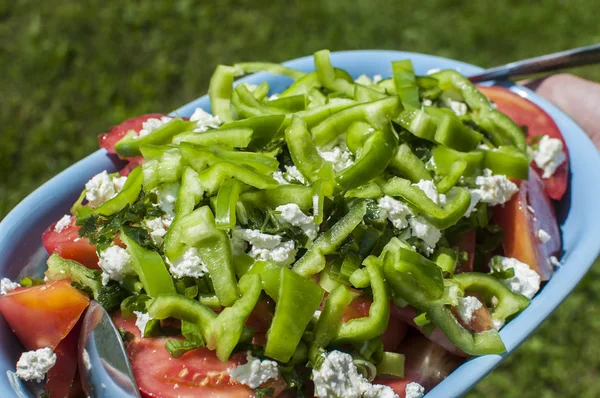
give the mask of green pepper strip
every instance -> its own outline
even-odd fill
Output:
[[[395,264],[395,268],[399,271],[407,273],[411,275],[429,298],[434,299],[440,298],[444,292],[443,274],[441,268],[434,262],[429,260],[411,249],[400,247],[395,249],[397,263]]]
[[[460,325],[451,311],[442,300],[431,300],[410,275],[397,268],[396,254],[391,250],[385,252],[384,263],[384,271],[386,279],[396,296],[404,300],[414,307],[427,313],[427,318],[436,326],[441,329],[451,342],[464,352],[470,355],[500,354],[506,351],[505,347],[497,331],[493,330],[472,334]]]
[[[238,291],[235,276],[235,272],[230,242],[227,233],[216,228],[214,216],[208,206],[203,206],[181,220],[181,241],[185,244],[191,247],[196,247],[198,251],[198,255],[206,265],[209,271],[215,292],[221,304],[225,306],[231,305],[238,298]]]
[[[144,248],[139,245],[132,239],[131,239],[122,231],[119,238],[124,242],[131,257],[131,261],[134,269],[144,287],[146,293],[151,297],[156,297],[162,294],[171,293],[175,293],[175,289],[173,281],[161,256],[156,252]]]
[[[160,158],[151,159],[142,165],[143,175],[143,185],[146,191],[148,191],[163,183],[177,182],[180,181],[183,165],[181,152],[176,148],[171,148],[163,153]]]
[[[49,280],[54,281],[70,278],[72,282],[75,282],[90,290],[94,299],[98,301],[101,287],[102,289],[102,284],[97,275],[97,271],[90,269],[75,261],[61,258],[57,253],[52,253],[47,261],[48,268],[45,272],[45,275]]]
[[[457,184],[465,172],[467,168],[468,164],[464,159],[458,159],[452,163],[452,164],[447,175],[440,180],[436,185],[439,194],[444,194]]]
[[[177,135],[173,140],[173,144],[179,144],[183,142],[187,142],[193,144],[205,146],[218,145],[233,148],[245,148],[250,144],[253,134],[253,130],[249,128],[235,128],[233,129],[214,129],[199,133],[194,132]]]
[[[304,120],[297,116],[293,116],[291,126],[285,130],[285,138],[292,160],[304,177],[311,182],[315,181],[324,172],[333,176],[333,169],[331,163],[327,162],[320,156],[314,143],[311,135]],[[323,170],[325,166],[331,170]]]
[[[350,126],[357,121],[362,121],[368,123],[375,129],[380,129],[392,119],[396,118],[402,109],[402,105],[398,96],[393,96],[367,103],[362,103],[343,110],[335,114],[324,120],[313,128],[312,131],[317,146],[323,146],[333,141],[342,134],[346,133]]]
[[[280,268],[280,282],[278,298],[272,323],[267,333],[267,340],[265,348],[265,355],[281,362],[288,362],[295,351],[306,328],[323,299],[324,291],[312,281],[286,268]]]
[[[397,144],[397,140],[393,133],[390,124],[375,132],[366,140],[362,150],[356,162],[351,166],[342,172],[335,180],[345,189],[353,188],[366,183],[383,173],[394,154]]]
[[[278,96],[281,98],[300,94],[304,94],[308,93],[312,90],[321,88],[322,86],[318,76],[316,72],[311,72],[302,77],[298,79],[289,87],[283,92]],[[334,68],[336,79],[343,79],[351,83],[354,82],[352,78],[345,70]]]
[[[438,267],[444,272],[453,275],[455,271],[457,265],[458,259],[458,254],[456,250],[449,248],[439,247],[432,256],[432,261],[438,265]]]
[[[397,149],[395,154],[391,160],[388,167],[396,173],[398,173],[401,177],[405,177],[415,183],[416,183],[422,180],[432,180],[432,176],[426,168],[424,163],[415,155],[407,144],[403,143]]]
[[[142,188],[143,176],[142,167],[136,167],[129,175],[121,191],[115,196],[102,204],[95,209],[95,213],[105,216],[109,216],[118,212],[125,208],[126,206],[131,205],[136,201]]]
[[[344,310],[351,302],[353,297],[349,290],[345,286],[341,285],[333,290],[326,299],[324,307],[313,331],[314,335],[314,339],[311,343],[309,349],[309,359],[314,366],[318,361],[318,357],[323,353],[325,348],[331,343],[338,334],[342,321]]]
[[[249,128],[253,130],[252,139],[248,146],[248,150],[256,150],[261,148],[268,144],[276,135],[278,131],[280,131],[283,123],[286,116],[282,114],[278,115],[270,115],[251,117],[246,119],[235,121],[223,125],[216,131],[222,131],[232,129]]]
[[[403,103],[416,108],[420,107],[418,87],[417,87],[413,64],[410,60],[404,60],[392,62],[392,70],[394,83],[396,92],[400,97]]]
[[[242,75],[252,73],[261,72],[265,72],[276,75],[284,75],[289,77],[295,80],[303,77],[307,74],[299,70],[283,66],[283,65],[275,63],[261,62],[246,62],[242,63],[237,63],[232,66],[236,71],[236,75]]]
[[[399,196],[416,208],[422,216],[438,229],[445,229],[455,224],[466,212],[470,205],[470,201],[471,195],[466,189],[458,187],[452,188],[447,194],[447,201],[445,205],[441,207],[428,198],[420,188],[412,185],[410,181],[398,177],[394,177],[384,184],[382,188],[385,194],[391,196]]]
[[[390,313],[390,307],[386,284],[384,278],[381,260],[373,256],[369,256],[363,262],[369,275],[371,287],[373,292],[373,302],[370,307],[368,316],[360,318],[353,319],[341,325],[333,343],[339,344],[354,342],[361,342],[372,339],[383,334],[388,325]]]
[[[254,170],[258,172],[268,174],[272,173],[278,168],[279,164],[275,158],[255,152],[248,152],[234,151],[221,148],[217,146],[206,147],[193,145],[188,143],[181,143],[180,150],[186,162],[192,166],[195,170],[199,171],[203,170],[206,166],[211,166],[222,161],[232,162],[238,165],[250,166]]]
[[[236,208],[242,184],[234,178],[227,180],[220,186],[217,196],[216,213],[215,221],[217,229],[231,229],[235,228],[236,220]]]
[[[464,171],[464,176],[473,176],[480,175],[483,168],[484,152],[478,150],[469,152],[460,152],[449,148],[438,146],[432,150],[432,156],[435,163],[436,170],[439,174],[446,175],[450,174],[454,163],[458,160],[463,160],[467,162],[466,168]]]
[[[148,308],[148,313],[152,319],[160,320],[170,318],[175,318],[198,325],[203,334],[204,340],[208,341],[212,329],[212,325],[217,316],[211,309],[197,301],[178,294],[164,294],[156,297]]]
[[[526,180],[529,174],[529,159],[525,154],[514,147],[510,146],[502,146],[495,149],[485,151],[485,155],[483,163],[485,168],[491,169],[494,174],[505,175],[510,178],[514,178]]]
[[[319,124],[323,121],[335,114],[341,111],[351,107],[357,104],[355,101],[344,98],[338,98],[338,99],[329,101],[328,103],[320,106],[316,106],[299,112],[295,115],[301,118],[306,122],[308,127],[311,128]],[[291,116],[288,115],[285,122],[286,127],[291,123]]]
[[[120,156],[125,157],[133,157],[141,155],[140,146],[150,144],[157,145],[170,143],[174,136],[181,133],[192,129],[195,123],[180,119],[174,119],[163,125],[157,129],[142,137],[127,135],[115,144],[115,149]]]
[[[218,65],[210,80],[210,82],[208,91],[213,114],[217,115],[223,123],[231,122],[233,118],[231,113],[230,106],[233,88],[233,82],[235,74],[235,68],[230,66]]]
[[[267,115],[272,114],[280,114],[285,113],[280,110],[270,108],[258,101],[250,91],[245,84],[240,84],[236,86],[231,99],[232,108],[236,111],[237,119]]]
[[[280,185],[273,189],[248,191],[241,193],[240,198],[241,202],[250,204],[256,207],[263,208],[267,206],[273,209],[281,205],[293,203],[297,204],[304,212],[310,210],[313,205],[313,190],[311,187],[294,184],[288,185]]]
[[[270,296],[277,303],[279,296],[279,290],[281,274],[281,266],[275,264],[267,261],[255,261],[254,263],[248,271],[249,274],[255,274],[260,275],[261,279],[262,288],[268,296]]]
[[[323,180],[316,180],[313,185],[313,200],[312,204],[314,219],[315,223],[318,225],[322,223],[324,219],[324,211],[325,197],[333,195],[334,189],[334,185],[331,181]]]
[[[308,96],[308,100],[309,106],[313,107],[318,106],[322,106],[326,104],[327,102],[327,98],[319,89],[313,88],[314,89],[310,89],[307,95]]]
[[[216,349],[217,356],[221,361],[226,362],[240,340],[244,328],[244,324],[257,303],[261,292],[261,280],[260,276],[247,274],[240,279],[239,284],[242,295],[232,306],[224,309],[213,322],[211,337],[208,341],[208,349]]]
[[[353,123],[349,128],[346,137],[346,144],[351,152],[356,155],[363,146],[365,142],[375,131],[369,124],[364,122],[359,121]]]
[[[435,134],[437,129],[437,124],[435,118],[424,111],[425,110],[414,108],[406,108],[394,121],[399,124],[417,137],[430,141],[434,141]]]
[[[253,94],[258,101],[263,101],[270,89],[270,87],[267,81],[263,81],[254,89]]]
[[[356,83],[354,85],[354,99],[358,102],[369,102],[377,100],[388,96],[385,93],[374,88]]]
[[[337,222],[327,231],[321,234],[312,244],[307,251],[293,266],[293,270],[304,277],[308,277],[322,271],[326,265],[325,255],[334,253],[335,251],[361,222],[366,213],[366,201],[361,201],[350,209],[348,213]]]
[[[239,165],[229,162],[222,161],[215,164],[211,167],[199,173],[199,178],[202,188],[211,196],[217,193],[219,187],[223,182],[229,178],[234,177],[248,185],[261,189],[273,189],[280,185],[276,180],[269,176],[258,173]]]
[[[495,296],[498,300],[498,304],[493,310],[491,314],[493,319],[504,322],[507,318],[523,310],[528,306],[530,301],[525,296],[511,292],[508,288],[495,278],[489,275],[479,273],[472,272],[455,275],[452,280],[458,283],[463,291],[468,291],[477,293],[482,295],[484,299],[489,300]]]
[[[461,151],[469,151],[476,148],[483,138],[483,135],[475,131],[464,125],[460,119],[453,113],[449,110],[442,108],[428,107],[424,107],[425,112],[434,117],[437,127],[433,139],[436,143]]]
[[[197,172],[191,168],[186,167],[183,172],[180,186],[174,208],[175,212],[175,217],[166,235],[164,244],[165,252],[170,261],[174,261],[182,255],[184,250],[184,246],[181,240],[182,229],[180,225],[182,218],[190,214],[203,195],[203,190],[201,187]]]
[[[347,97],[354,98],[354,83],[348,82],[347,80],[337,77],[331,62],[329,50],[322,50],[314,53],[314,63],[316,72],[322,85],[329,90],[343,92]]]
[[[375,181],[372,181],[359,187],[347,190],[344,197],[351,198],[376,199],[380,198],[384,194],[380,187]]]
[[[159,158],[166,152],[173,149],[173,147],[169,145],[159,145],[147,144],[143,144],[139,147],[142,156],[146,161]],[[179,137],[188,133],[183,133],[175,137]],[[196,134],[195,132],[191,134]]]
[[[295,113],[306,109],[307,105],[307,95],[296,95],[294,96],[284,97],[269,101],[268,106],[270,107],[286,113]]]

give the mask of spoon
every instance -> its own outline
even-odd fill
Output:
[[[78,368],[81,374],[82,386],[87,396],[93,398],[134,397],[139,398],[140,396],[123,344],[121,336],[105,309],[95,301],[91,301],[83,321],[78,348]]]
[[[529,75],[538,73],[549,72],[565,68],[594,64],[600,62],[600,44],[596,44],[541,56],[518,61],[487,69],[477,74],[469,76],[469,80],[473,82],[480,82],[492,80],[501,80],[513,77]]]

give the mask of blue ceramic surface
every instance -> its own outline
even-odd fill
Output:
[[[600,208],[595,200],[600,196],[600,158],[599,153],[580,127],[553,105],[523,87],[504,83],[509,89],[539,105],[554,119],[564,136],[571,155],[570,187],[559,208],[564,253],[561,259],[563,265],[523,312],[501,330],[500,334],[507,348],[505,355],[489,355],[473,359],[465,363],[428,394],[427,398],[458,397],[470,389],[522,343],[562,301],[583,277],[600,251]],[[120,161],[108,157],[103,149],[85,158],[53,178],[22,201],[0,224],[0,276],[16,280],[25,275],[41,275],[46,256],[40,237],[45,228],[66,213],[86,182],[95,174],[103,170],[116,171]],[[332,64],[348,71],[356,78],[361,74],[391,76],[391,61],[409,58],[413,61],[416,73],[422,75],[431,68],[455,69],[466,75],[482,71],[479,67],[456,61],[428,55],[394,51],[371,51],[367,50],[332,53]],[[0,397],[15,396],[5,372],[13,369],[23,348],[2,318],[0,325]],[[241,80],[255,84],[267,79],[273,93],[280,92],[290,84],[290,78],[260,73]],[[180,116],[189,116],[197,106],[210,110],[208,97],[204,96],[174,111]],[[307,71],[313,70],[312,55],[284,63],[288,66]]]

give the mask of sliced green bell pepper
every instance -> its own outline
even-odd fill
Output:
[[[148,191],[163,183],[177,182],[180,180],[183,167],[182,156],[178,148],[173,148],[166,151],[158,158],[152,159],[146,162],[141,166],[143,171],[143,185],[146,191]]]
[[[287,116],[280,114],[278,115],[268,115],[252,117],[242,120],[235,121],[224,124],[218,129],[221,131],[232,129],[236,129],[249,128],[253,130],[252,139],[248,146],[248,150],[254,150],[261,149],[271,141],[282,128],[282,124]]]
[[[453,162],[449,170],[447,175],[442,178],[436,185],[438,193],[442,194],[446,193],[460,181],[460,179],[464,174],[468,166],[467,161],[460,158]]]
[[[263,208],[267,206],[273,209],[281,205],[293,203],[297,204],[305,213],[313,207],[313,190],[311,187],[295,184],[288,185],[280,185],[274,188],[265,190],[254,190],[243,192],[240,196],[240,202],[251,204],[256,207]]]
[[[397,95],[399,95],[403,104],[413,107],[418,108],[420,107],[419,94],[413,65],[410,60],[404,60],[400,61],[396,61],[392,62],[392,70],[394,83]]]
[[[227,180],[220,186],[217,196],[217,199],[215,215],[215,221],[217,229],[234,229],[236,224],[236,208],[242,186],[240,182],[234,178]]]
[[[94,210],[96,213],[105,216],[109,216],[119,212],[127,206],[131,206],[138,198],[142,188],[143,176],[142,168],[138,166],[130,173],[121,191],[114,197],[103,203]]]
[[[331,62],[329,50],[322,50],[314,53],[314,58],[315,70],[320,81],[323,86],[328,89],[335,92],[337,91],[342,92],[350,98],[354,98],[354,83],[348,82],[347,80],[337,77]]]
[[[179,134],[173,140],[173,144],[179,144],[183,142],[205,146],[218,145],[233,148],[245,148],[250,144],[253,134],[253,130],[250,128],[228,128],[226,129],[214,129],[199,133],[195,132]]]
[[[524,180],[528,179],[529,171],[529,160],[526,154],[512,146],[502,146],[498,148],[485,151],[485,155],[483,163],[485,169],[486,168],[492,170],[493,174],[504,175],[510,178],[515,178]]]
[[[198,177],[200,181],[202,189],[211,196],[217,193],[219,186],[226,180],[233,177],[248,185],[261,189],[272,189],[278,187],[279,183],[271,177],[251,170],[248,168],[229,162],[223,161],[215,164],[206,170],[199,172]]]
[[[279,98],[268,102],[268,106],[286,114],[291,113],[295,113],[306,109],[307,105],[307,96],[302,94],[298,95]]]
[[[197,301],[178,294],[163,294],[154,298],[148,309],[148,313],[152,319],[160,320],[170,318],[175,318],[198,325],[203,334],[204,341],[208,340],[212,331],[212,325],[217,316],[211,309]]]
[[[133,157],[141,155],[140,145],[147,145],[149,144],[158,145],[170,143],[174,136],[183,132],[191,130],[196,123],[181,119],[175,118],[153,131],[146,135],[141,137],[128,135],[126,136],[115,144],[115,149],[120,156],[125,157]]]
[[[224,124],[233,121],[230,106],[233,89],[233,82],[235,75],[235,68],[231,67],[232,66],[219,65],[211,77],[208,92],[211,104],[213,114],[217,115]]]
[[[311,135],[304,120],[297,116],[293,116],[292,123],[285,131],[285,139],[292,159],[295,165],[305,178],[312,182],[319,178],[323,173],[333,176],[333,169],[331,163],[327,162],[320,156],[314,143]],[[327,168],[330,170],[323,170]]]
[[[313,89],[318,89],[322,87],[321,83],[318,76],[316,72],[311,72],[302,77],[298,79],[283,92],[278,96],[281,98],[300,94],[304,94],[308,93]],[[341,69],[334,68],[334,72],[337,79],[343,79],[351,83],[353,82],[352,77],[345,71]]]
[[[283,66],[283,65],[275,63],[263,62],[245,62],[241,63],[237,63],[233,65],[237,76],[251,73],[262,72],[266,72],[271,74],[280,75],[284,75],[289,77],[295,80],[303,77],[307,74],[299,70]]]
[[[426,168],[424,163],[415,155],[406,143],[402,143],[397,149],[389,164],[388,168],[403,177],[407,178],[413,182],[416,183],[422,180],[432,180],[432,176]]]
[[[468,163],[464,172],[464,176],[472,176],[481,175],[483,168],[483,161],[485,156],[484,152],[478,150],[469,152],[460,152],[449,148],[438,146],[432,150],[432,155],[435,165],[436,171],[440,174],[445,175],[449,174],[453,165],[457,160],[462,159]]]

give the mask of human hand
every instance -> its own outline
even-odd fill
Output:
[[[556,105],[569,115],[573,120],[579,124],[592,140],[596,147],[600,150],[600,84],[586,80],[571,74],[562,73],[526,82],[524,85]]]

